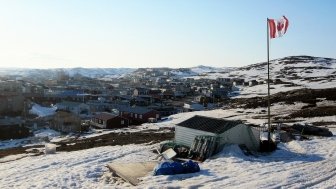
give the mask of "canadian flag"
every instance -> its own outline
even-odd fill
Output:
[[[286,33],[289,23],[288,19],[284,16],[283,17],[277,20],[273,19],[268,19],[268,23],[270,35],[270,38],[274,38],[283,36]]]

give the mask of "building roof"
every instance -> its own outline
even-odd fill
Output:
[[[10,125],[18,125],[22,124],[22,119],[19,117],[0,117],[0,126],[5,125],[3,126]]]
[[[178,124],[176,125],[183,127],[199,130],[217,134],[219,134],[223,133],[232,128],[242,123],[241,121],[233,120],[227,120],[223,119],[215,118],[200,116],[197,115],[193,117]]]
[[[150,90],[149,88],[139,87],[134,88],[139,91],[146,92]]]
[[[72,107],[76,107],[82,105],[87,105],[81,102],[77,102],[67,101],[63,101],[61,102],[56,104],[57,108],[59,106]]]
[[[116,117],[117,117],[117,115],[105,112],[103,112],[101,113],[96,115],[93,117],[99,119],[103,120],[107,120],[112,119]]]
[[[115,109],[118,109],[119,111],[133,113],[140,114],[144,114],[148,113],[152,111],[154,111],[154,110],[143,107],[136,106],[120,105],[114,105]]]
[[[84,91],[78,90],[65,90],[61,92],[57,95],[64,97],[71,96],[77,96],[85,94],[82,92]]]

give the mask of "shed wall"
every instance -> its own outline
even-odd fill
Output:
[[[255,151],[259,150],[259,138],[260,137],[256,138],[257,133],[253,131],[252,130],[250,127],[242,124],[240,124],[223,133],[219,135],[220,139],[220,144],[219,142],[220,149],[226,144],[244,144],[246,145],[248,149]]]
[[[216,136],[216,134],[208,132],[192,129],[184,127],[178,126],[176,126],[175,129],[175,141],[176,143],[185,145],[190,147],[191,146],[193,142],[195,137],[201,135]]]

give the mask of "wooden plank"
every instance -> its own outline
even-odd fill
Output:
[[[173,158],[173,160],[182,161],[182,162],[186,162],[190,160],[192,160],[192,161],[197,163],[200,164],[204,163],[201,161],[191,159],[181,158]]]
[[[145,176],[149,173],[152,172],[155,167],[158,163],[158,161],[151,161],[147,162],[143,162],[127,163],[111,163],[107,165],[108,168],[117,175],[130,183],[135,186],[136,185],[141,181],[137,178],[140,178]]]

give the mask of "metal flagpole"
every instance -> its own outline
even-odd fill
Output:
[[[270,71],[269,66],[269,20],[267,17],[267,59],[268,75],[267,83],[268,85],[268,99],[267,97],[268,103],[268,141],[270,141],[270,134],[271,128],[270,111],[270,76],[269,69]]]

